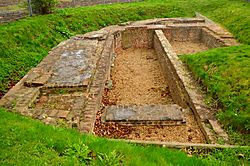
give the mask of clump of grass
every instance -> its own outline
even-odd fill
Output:
[[[67,156],[68,157],[73,158],[75,162],[79,164],[82,163],[86,164],[90,164],[93,159],[92,159],[91,155],[91,151],[87,145],[86,145],[81,141],[79,141],[79,143],[74,144],[70,146],[66,149],[64,151],[63,155]]]
[[[107,166],[120,166],[123,162],[124,156],[116,151],[117,150],[114,150],[108,154],[99,153],[98,156],[99,161],[98,165]]]

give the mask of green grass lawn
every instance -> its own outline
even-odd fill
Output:
[[[239,131],[246,134],[241,135],[245,139],[235,137],[236,135],[231,139],[235,139],[234,141],[244,145],[245,144],[249,144],[250,140],[249,134],[250,128],[250,69],[250,45],[241,45],[243,46],[238,46],[226,48],[219,48],[207,51],[202,53],[191,55],[185,55],[181,58],[189,67],[196,77],[202,84],[204,87],[204,89],[207,93],[207,103],[218,110],[217,116],[222,123],[228,128],[230,132],[235,131]]]
[[[169,149],[152,146],[143,146],[121,142],[115,142],[102,138],[98,138],[88,135],[83,135],[73,130],[44,125],[39,121],[38,121],[12,113],[0,109],[0,149],[0,165],[80,165],[85,163],[95,165],[114,165],[121,162],[126,165],[175,165],[195,165],[199,166],[204,165],[238,165],[242,162],[246,164],[249,160],[250,154],[248,149],[226,150],[215,150],[198,158],[196,157],[188,157],[185,153],[178,150]],[[238,159],[237,155],[244,154],[243,159]]]
[[[186,55],[182,59],[189,67],[208,93],[207,97],[207,101],[219,109],[218,117],[229,133],[233,141],[238,144],[245,145],[249,145],[250,139],[249,131],[250,129],[249,120],[250,101],[249,72],[250,68],[249,64],[250,60],[250,3],[242,0],[191,0],[187,1],[179,0],[147,0],[143,2],[123,4],[103,5],[70,9],[57,10],[54,14],[27,18],[8,24],[0,25],[0,97],[6,93],[10,87],[19,81],[30,69],[38,64],[48,53],[57,44],[75,34],[80,34],[99,29],[106,26],[132,20],[139,20],[160,17],[193,17],[196,10],[197,11],[219,23],[230,31],[242,45],[234,47],[222,48],[213,49],[205,52],[193,55]],[[132,162],[140,164],[143,160],[149,163],[166,162],[170,165],[177,165],[182,160],[186,161],[192,165],[198,165],[207,164],[208,159],[214,163],[216,158],[223,161],[239,162],[235,156],[238,151],[215,151],[204,160],[190,158],[179,152],[163,149],[151,147],[147,147],[143,153],[144,147],[121,143],[114,143],[103,139],[99,139],[89,136],[82,136],[71,130],[62,129],[50,127],[46,127],[39,123],[2,110],[1,109],[0,132],[0,162],[11,165],[14,164],[25,165],[47,163],[56,163],[61,162],[66,165],[75,161],[62,152],[67,151],[67,145],[73,145],[69,149],[77,149],[74,145],[79,146],[79,138],[97,155],[98,152],[105,153],[107,157],[115,149],[120,152],[125,156],[127,163]],[[135,156],[139,156],[138,159],[128,159]],[[96,156],[95,162],[99,161]],[[113,148],[106,148],[110,146]]]

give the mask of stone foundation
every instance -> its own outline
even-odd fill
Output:
[[[182,131],[187,134],[180,141],[197,143],[204,142],[203,137],[205,137],[205,142],[210,142],[214,143],[219,136],[226,140],[227,136],[216,120],[214,113],[210,111],[204,102],[204,98],[201,92],[198,92],[197,85],[192,79],[188,71],[179,59],[175,51],[171,45],[172,42],[187,43],[201,43],[201,47],[207,49],[217,47],[236,45],[238,44],[229,33],[214,23],[198,14],[197,18],[166,18],[124,23],[118,26],[113,26],[107,27],[98,31],[76,36],[68,40],[63,42],[53,49],[49,54],[38,66],[33,69],[16,84],[0,101],[0,105],[11,111],[19,112],[23,115],[32,117],[41,120],[47,124],[58,125],[62,120],[70,127],[76,128],[82,132],[92,132],[100,127],[96,121],[100,116],[101,111],[109,108],[118,108],[127,106],[139,111],[135,111],[141,117],[137,120],[130,117],[123,119],[123,126],[130,125],[140,125],[137,131],[152,130],[146,125],[153,126],[158,126],[171,125],[171,127],[155,128],[159,133],[163,132],[167,135],[173,131]],[[154,50],[158,57],[148,55],[144,58],[151,64],[158,60],[166,80],[165,89],[162,89],[163,99],[167,95],[171,96],[171,104],[177,105],[177,109],[166,110],[167,103],[147,104],[139,105],[135,106],[131,105],[117,105],[110,103],[105,103],[105,93],[112,89],[112,67],[117,64],[114,63],[120,51],[126,51],[132,49],[137,49],[147,51]],[[109,118],[108,113],[105,120],[116,123],[114,118]],[[177,137],[170,136],[166,140],[174,141]],[[181,115],[180,109],[185,110],[182,119],[180,119]],[[190,124],[190,121],[196,125],[194,130]],[[155,110],[150,108],[150,105],[155,105]],[[192,139],[193,134],[197,134],[193,141]],[[186,123],[181,122],[187,118]],[[198,134],[201,130],[202,134]]]

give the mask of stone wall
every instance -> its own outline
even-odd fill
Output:
[[[24,17],[28,15],[27,11],[17,11],[15,12],[6,12],[0,13],[0,23],[4,23],[14,21]]]
[[[199,42],[201,38],[201,28],[196,26],[193,27],[189,26],[184,27],[180,26],[172,26],[164,29],[163,31],[167,39],[171,42],[171,41],[175,41],[186,42],[186,41],[193,42]]]
[[[183,42],[189,42],[204,43],[208,48],[212,48],[221,47],[225,46],[225,43],[223,43],[219,36],[207,29],[207,28],[195,26],[188,26],[184,27],[180,26],[172,26],[170,27],[164,28],[163,31],[165,36],[169,41],[170,42],[174,41]]]
[[[135,27],[130,27],[121,32],[121,45],[123,49],[132,48],[130,47],[139,48],[150,48],[152,44],[150,44],[150,41],[153,41],[149,39],[149,32],[147,28],[148,27],[139,27],[141,28]]]
[[[107,4],[116,3],[131,2],[142,1],[140,0],[73,0],[65,2],[60,2],[57,7],[62,8],[71,7],[86,6],[90,6],[100,4]],[[20,11],[0,11],[0,23],[4,23],[13,21],[17,20],[26,16],[28,16],[28,11],[22,10],[18,10]],[[7,6],[19,4],[26,2],[26,0],[1,0],[0,4],[0,8],[2,6]]]
[[[226,44],[222,42],[219,37],[214,34],[212,34],[210,33],[212,32],[207,29],[203,28],[202,30],[201,41],[209,48],[223,47]]]
[[[140,0],[72,0],[68,2],[62,2],[57,6],[62,8],[69,7],[84,6],[90,6],[100,4],[109,4],[116,3],[131,2],[142,1]]]
[[[0,5],[1,6],[6,6],[18,4],[26,1],[24,0],[1,0]]]
[[[176,54],[170,49],[171,47],[171,46],[161,30],[160,31],[156,31],[156,33],[154,37],[154,48],[157,54],[162,67],[162,69],[165,74],[168,84],[170,88],[170,92],[173,99],[175,103],[179,104],[181,107],[186,108],[187,108],[189,104],[187,103],[190,101],[187,94],[185,92],[185,88],[182,83],[176,71],[177,69],[173,65],[171,62],[170,58],[169,60],[170,55],[167,54]]]
[[[153,48],[154,36],[155,30],[158,29],[163,29],[166,27],[159,25],[148,25],[146,26],[130,26],[124,29],[124,30],[117,33],[116,32],[115,38],[116,36],[116,48],[120,48],[124,49],[131,48]]]
[[[201,117],[198,112],[201,110],[200,106],[203,106],[203,102],[198,99],[202,99],[201,98],[195,90],[190,79],[189,78],[188,73],[186,72],[182,63],[178,57],[172,49],[171,45],[161,30],[157,30],[155,31],[154,42],[154,47],[158,56],[163,70],[166,75],[166,78],[170,87],[171,97],[172,95],[173,100],[183,108],[187,108],[189,107],[193,112],[196,118],[198,124],[205,137],[208,142],[211,140],[205,130],[205,126],[202,122]],[[195,105],[195,104],[199,103],[199,106]]]

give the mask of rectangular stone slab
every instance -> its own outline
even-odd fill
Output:
[[[131,123],[138,124],[149,124],[156,125],[154,124],[169,125],[175,125],[185,123],[185,120],[183,115],[182,108],[178,105],[174,104],[171,104],[167,105],[155,105],[133,106],[108,106],[106,109],[104,116],[105,122],[126,122],[127,124]]]
[[[64,84],[80,84],[84,82],[86,80],[91,78],[93,74],[94,70],[96,66],[97,57],[94,57],[98,42],[97,40],[84,40],[80,42],[73,42],[72,46],[68,48],[64,49],[64,50],[60,55],[59,59],[55,62],[55,64],[52,69],[52,75],[50,79],[49,78],[48,83],[54,83],[59,85]]]

